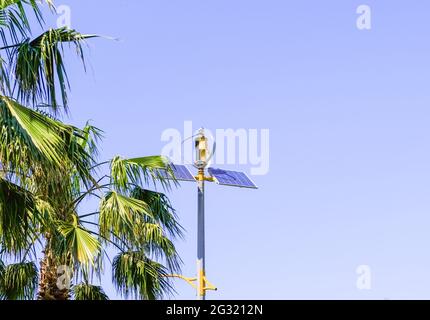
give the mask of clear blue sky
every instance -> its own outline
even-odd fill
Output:
[[[56,3],[71,5],[73,27],[81,31],[117,37],[120,41],[92,40],[90,53],[91,71],[85,76],[74,59],[68,59],[72,88],[70,122],[82,126],[88,118],[106,131],[102,154],[104,160],[118,154],[128,157],[159,154],[165,144],[160,138],[163,131],[170,128],[181,130],[185,120],[192,120],[195,127],[220,128],[270,129],[270,173],[253,178],[260,187],[258,191],[209,186],[207,198],[207,273],[209,280],[219,287],[219,291],[208,295],[212,299],[365,299],[430,298],[430,30],[428,1],[317,0],[220,0],[144,1],[140,0],[102,1],[63,0]],[[195,186],[185,184],[170,195],[187,232],[185,240],[176,243],[184,261],[183,273],[189,277],[195,274],[196,205]],[[372,30],[361,31],[356,28],[356,8],[363,3],[372,8]],[[356,267],[367,264],[372,270],[372,290],[356,289]],[[177,280],[177,299],[195,299],[194,289]],[[108,272],[102,282],[111,298],[115,297]],[[248,166],[237,167],[248,172]]]

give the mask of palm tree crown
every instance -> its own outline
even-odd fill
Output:
[[[83,45],[85,40],[96,36],[82,34],[67,28],[51,29],[32,39],[28,15],[32,11],[42,27],[43,21],[40,7],[43,3],[53,8],[52,0],[46,0],[41,3],[34,0],[0,0],[0,33],[3,44],[0,50],[0,299],[33,299],[36,295],[40,299],[103,299],[108,298],[100,286],[92,283],[101,277],[108,247],[116,248],[117,254],[112,261],[113,282],[122,296],[156,300],[172,290],[166,274],[179,270],[180,260],[172,240],[183,234],[173,208],[165,194],[146,188],[151,184],[167,190],[172,186],[160,175],[160,170],[170,170],[169,162],[159,156],[125,159],[118,157],[98,164],[98,147],[102,131],[89,124],[82,129],[63,123],[59,118],[61,111],[68,108],[67,92],[69,85],[63,57],[65,45],[73,46],[85,66]],[[90,213],[82,213],[82,203],[90,198],[97,199],[99,205]]]

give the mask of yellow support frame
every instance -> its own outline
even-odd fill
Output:
[[[202,275],[199,279],[203,279],[202,283],[197,286],[196,282],[198,281],[198,278],[184,277],[186,276],[175,274],[171,275],[167,275],[166,277],[173,278],[177,278],[181,279],[185,281],[191,286],[195,289],[198,290],[198,295],[203,296],[205,292],[210,290],[213,291],[217,291],[218,289],[213,284],[208,281],[206,277],[203,273],[203,270],[200,271]]]

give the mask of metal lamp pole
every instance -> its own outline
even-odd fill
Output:
[[[206,296],[206,286],[205,263],[205,207],[204,202],[205,192],[205,169],[207,165],[208,157],[208,140],[205,136],[204,129],[200,129],[198,136],[195,141],[196,151],[197,153],[195,166],[198,170],[197,180],[198,188],[198,209],[197,226],[198,230],[197,249],[197,294],[198,300],[205,300]]]
[[[209,151],[208,146],[208,140],[205,134],[204,129],[200,129],[195,140],[196,156],[196,160],[194,164],[198,171],[197,176],[193,176],[184,165],[174,165],[173,167],[175,180],[179,180],[193,182],[197,181],[197,194],[198,198],[197,205],[198,206],[197,219],[197,277],[190,278],[180,275],[170,275],[167,277],[173,277],[182,279],[189,283],[197,292],[197,300],[206,300],[206,291],[211,290],[217,290],[217,288],[207,280],[205,270],[205,182],[215,182],[220,185],[236,187],[257,189],[258,187],[249,179],[245,173],[236,171],[229,171],[218,169],[208,169],[209,175],[205,175],[206,168],[212,155]],[[168,179],[172,177],[165,173]]]

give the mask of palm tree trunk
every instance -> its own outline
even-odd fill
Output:
[[[68,286],[60,279],[61,275],[58,274],[58,270],[59,264],[53,255],[51,250],[49,249],[47,244],[44,252],[43,250],[44,257],[41,262],[38,297],[38,300],[70,300],[70,290]]]

